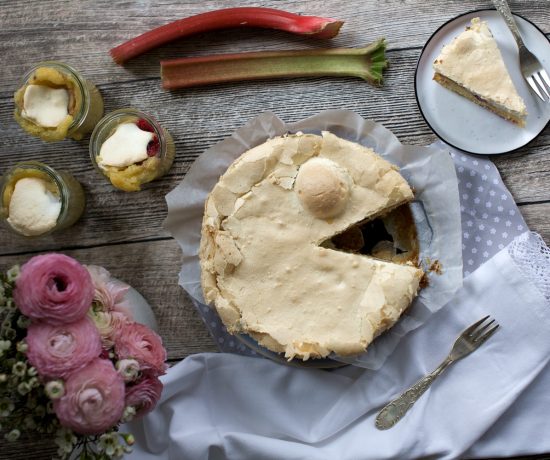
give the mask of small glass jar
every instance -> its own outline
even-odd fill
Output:
[[[141,185],[159,178],[168,172],[173,162],[175,155],[175,145],[172,137],[168,131],[164,128],[150,115],[132,108],[127,108],[114,111],[102,118],[96,126],[91,136],[89,149],[91,160],[96,170],[106,177],[114,187],[124,191],[140,191]],[[118,126],[126,123],[135,123],[139,128],[139,123],[145,123],[149,126],[148,130],[154,135],[153,139],[158,143],[158,149],[155,154],[140,162],[123,167],[101,165],[99,160],[102,144],[113,135]]]
[[[103,115],[104,107],[102,96],[96,86],[87,80],[73,68],[65,63],[54,61],[45,61],[36,65],[25,74],[21,84],[14,97],[16,107],[15,112],[15,119],[25,131],[46,141],[58,141],[68,137],[79,140],[91,131]],[[26,87],[31,84],[40,84],[54,88],[66,88],[69,92],[69,118],[56,127],[52,128],[40,125],[22,115],[24,96]]]
[[[11,229],[15,232],[27,237],[34,237],[41,236],[70,227],[79,219],[85,209],[85,196],[82,186],[72,175],[64,171],[57,171],[42,163],[35,161],[17,163],[13,168],[7,171],[0,180],[0,219]],[[33,178],[40,179],[46,183],[48,191],[60,200],[60,211],[54,226],[46,231],[38,233],[36,228],[18,229],[9,222],[11,201],[17,182],[25,178]]]

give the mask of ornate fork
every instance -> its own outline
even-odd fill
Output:
[[[521,37],[516,23],[514,19],[509,6],[506,0],[492,0],[494,5],[505,21],[511,31],[518,46],[519,52],[519,58],[521,71],[524,78],[528,83],[531,88],[538,96],[542,101],[550,101],[550,77],[536,56],[531,53],[525,45]]]
[[[432,373],[428,374],[399,396],[384,407],[379,413],[376,419],[376,427],[381,430],[389,429],[397,423],[428,388],[439,375],[451,364],[471,353],[479,347],[494,334],[499,326],[494,319],[488,322],[487,321],[490,317],[486,316],[464,330],[456,340],[451,351],[447,357]]]

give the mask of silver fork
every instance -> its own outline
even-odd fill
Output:
[[[520,69],[524,78],[528,83],[531,88],[542,101],[550,101],[550,77],[536,56],[531,53],[524,44],[509,6],[506,0],[492,0],[495,7],[504,19],[511,32],[518,46],[519,52]]]
[[[499,326],[494,319],[488,322],[487,321],[490,317],[486,316],[464,330],[456,340],[451,351],[444,361],[432,372],[424,377],[403,393],[384,407],[379,413],[376,418],[376,427],[381,430],[385,430],[390,428],[396,424],[406,413],[435,380],[448,366],[473,352],[495,333]]]

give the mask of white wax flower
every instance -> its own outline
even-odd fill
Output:
[[[64,383],[60,380],[53,380],[48,382],[45,386],[45,391],[49,398],[52,399],[57,399],[63,396],[65,392]]]

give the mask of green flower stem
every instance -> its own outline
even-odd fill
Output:
[[[388,65],[385,55],[386,42],[383,38],[363,48],[344,48],[244,53],[169,60],[161,61],[161,73],[163,89],[173,89],[225,82],[273,78],[281,78],[311,76],[353,76],[361,78],[375,85],[381,85],[383,81],[382,72]]]

